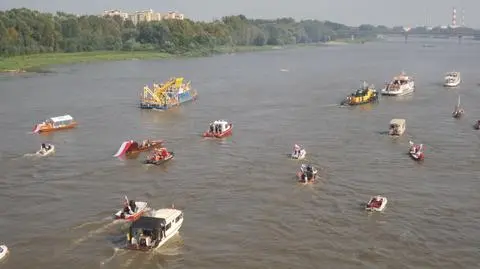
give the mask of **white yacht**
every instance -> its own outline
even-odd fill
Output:
[[[395,96],[401,96],[413,93],[415,89],[415,85],[414,81],[412,77],[408,76],[403,72],[399,75],[394,77],[391,82],[387,83],[386,88],[382,89],[381,93],[382,95]]]
[[[461,79],[460,72],[447,72],[444,78],[444,86],[447,87],[455,87],[459,85],[461,83]]]
[[[183,222],[183,212],[179,210],[171,208],[166,208],[164,209],[160,209],[153,212],[152,216],[142,216],[137,220],[133,222],[129,229],[127,236],[127,249],[146,251],[158,248],[166,243],[171,238],[179,232]]]

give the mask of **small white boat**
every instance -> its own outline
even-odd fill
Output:
[[[0,260],[1,260],[7,255],[9,251],[7,246],[5,245],[0,245]]]
[[[42,144],[42,145],[41,149],[36,152],[36,155],[43,156],[43,157],[48,156],[54,153],[55,151],[55,146],[50,144]]]
[[[300,170],[297,174],[298,180],[301,182],[305,183],[314,182],[316,178],[318,171],[316,168],[311,165],[302,164]]]
[[[300,160],[304,159],[306,155],[306,151],[303,147],[296,144],[295,143],[293,150],[291,154],[291,158]]]
[[[183,222],[183,212],[174,208],[158,209],[150,216],[142,216],[137,220],[133,222],[129,229],[127,236],[127,249],[146,251],[161,247],[163,245],[171,238],[179,232]]]
[[[423,160],[424,159],[423,144],[415,144],[411,141],[409,141],[410,147],[409,154],[414,160],[419,161]]]
[[[378,196],[375,196],[371,197],[365,208],[368,211],[379,211],[379,212],[384,210],[386,205],[388,201],[386,197],[377,195]]]
[[[458,96],[458,102],[454,109],[453,113],[452,111],[452,116],[457,119],[462,117],[464,113],[465,113],[463,108],[461,107],[460,100],[460,96]]]
[[[115,219],[123,219],[127,221],[133,221],[137,219],[142,215],[148,210],[148,206],[147,202],[138,201],[130,200],[125,195],[125,200],[124,209],[120,210],[114,215]]]
[[[405,119],[392,119],[390,123],[389,131],[389,135],[392,136],[400,136],[405,132],[406,128],[406,123]]]
[[[391,81],[392,82],[387,83],[384,89],[382,89],[381,93],[382,95],[393,96],[401,96],[413,93],[415,90],[415,84],[414,79],[408,76],[403,72],[399,75],[394,77]]]
[[[444,86],[447,87],[454,87],[458,86],[461,82],[461,79],[460,72],[449,72],[445,75],[444,80]]]

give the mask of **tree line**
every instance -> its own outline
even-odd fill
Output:
[[[234,16],[227,16],[212,22],[195,22],[191,20],[166,20],[150,22],[142,22],[135,25],[129,20],[124,20],[118,16],[112,17],[105,17],[90,15],[81,16],[59,12],[53,14],[23,8],[0,11],[0,56],[5,57],[30,54],[58,52],[78,52],[104,50],[117,51],[156,51],[177,54],[198,50],[212,52],[220,46],[246,46],[283,45],[318,42],[348,38],[353,35],[358,38],[367,38],[389,30],[386,26],[362,25],[358,27],[350,27],[343,24],[326,21],[310,20],[296,21],[291,18],[283,18],[272,20],[249,19],[242,15]]]

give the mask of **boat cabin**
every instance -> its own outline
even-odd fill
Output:
[[[404,119],[393,119],[390,121],[389,134],[389,135],[394,136],[398,136],[402,135],[405,131],[406,127],[406,120]]]
[[[214,122],[210,124],[210,132],[213,133],[222,133],[229,129],[230,128],[229,124],[227,121],[223,120],[217,120],[219,121],[214,121]]]
[[[401,86],[408,84],[411,80],[412,79],[404,74],[401,74],[401,75],[394,77],[392,81],[389,83],[388,87],[391,88],[398,88]]]
[[[447,73],[446,73],[445,77],[448,78],[457,78],[459,76],[459,72],[449,72]]]
[[[177,233],[183,222],[183,214],[180,210],[174,209],[161,209],[156,211],[154,217],[142,216],[137,220],[133,222],[129,229],[127,236],[127,249],[147,251],[148,250],[153,249],[162,245],[170,238]]]
[[[72,124],[74,121],[73,117],[69,115],[62,115],[64,116],[54,117],[53,117],[44,122],[56,128],[67,126]]]

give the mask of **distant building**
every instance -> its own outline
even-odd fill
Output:
[[[184,20],[184,14],[176,12],[169,12],[162,18],[167,19],[171,19]]]
[[[140,22],[160,21],[162,20],[162,17],[160,13],[155,12],[151,9],[143,11],[138,11],[131,14],[129,14],[129,18],[135,25]]]
[[[132,13],[128,13],[122,12],[118,10],[112,10],[104,11],[103,16],[121,16],[124,20],[128,19],[132,21],[135,25],[141,22],[160,21],[163,19],[169,20],[172,19],[183,20],[185,15],[177,12],[169,12],[162,15],[161,13],[155,12],[151,9],[147,10],[139,11]]]
[[[129,15],[128,13],[122,12],[118,10],[108,10],[103,12],[103,16],[107,16],[111,17],[115,16],[119,16],[125,20],[128,19]]]

